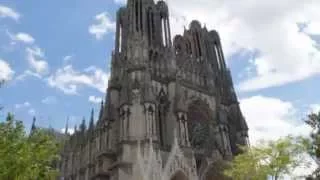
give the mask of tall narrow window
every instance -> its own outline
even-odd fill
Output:
[[[170,45],[169,40],[170,36],[169,38],[169,22],[167,17],[165,20],[166,37],[166,45],[169,46]]]
[[[167,20],[167,38],[168,44],[170,47],[171,43],[171,36],[170,27],[169,18],[165,19]]]
[[[197,31],[196,35],[198,50],[198,55],[201,57],[202,56],[201,47],[199,34]]]
[[[192,54],[191,44],[189,40],[188,39],[186,44],[187,48],[187,54],[190,55]]]
[[[122,52],[122,26],[120,23],[119,34],[119,52]]]
[[[139,1],[139,13],[140,19],[139,17],[140,21],[140,30],[142,33],[143,29],[143,21],[142,10],[143,12],[142,7],[142,1]]]
[[[162,30],[162,37],[163,45],[166,46],[167,45],[166,42],[166,36],[165,23],[164,18],[161,18]]]
[[[149,10],[148,8],[147,17],[147,25],[148,31],[147,29],[148,33],[148,40],[150,45],[151,45],[153,38],[154,29],[153,18],[153,13],[151,7]]]
[[[221,60],[220,59],[218,47],[216,43],[215,42],[214,47],[215,53],[218,65],[219,71],[221,68]]]
[[[138,6],[139,8],[138,0],[137,0],[135,4],[135,13],[136,13],[135,17],[136,23],[136,31],[139,31],[139,13]]]
[[[194,46],[194,51],[195,57],[198,57],[198,53],[197,42],[196,34],[194,32],[193,34],[193,46],[194,44],[193,48]]]
[[[152,32],[152,39],[155,39],[155,26],[154,19],[154,15],[155,14],[151,13],[151,19],[152,29],[151,34]]]
[[[159,122],[158,123],[159,127],[160,143],[163,147],[164,146],[166,142],[165,143],[166,127],[166,108],[165,108],[167,100],[165,95],[163,91],[164,90],[160,90],[159,106],[158,109],[158,118]]]
[[[151,14],[150,9],[148,9],[147,16],[147,25],[148,31],[147,29],[148,34],[148,38],[149,46],[151,43],[151,25],[150,27],[151,19],[150,21],[151,16],[150,18]]]
[[[225,64],[223,54],[221,47],[220,45],[218,48],[220,60],[221,60],[221,65],[224,70],[225,68]]]

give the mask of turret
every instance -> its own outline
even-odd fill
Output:
[[[36,129],[36,124],[35,126],[36,122],[36,118],[34,115],[31,128],[30,133],[31,134],[33,134],[34,133]]]
[[[81,144],[85,143],[86,135],[86,121],[84,117],[83,116],[82,124],[81,122],[80,129],[80,144]]]
[[[100,121],[103,117],[104,109],[104,103],[102,100],[101,102],[99,115],[99,119]]]
[[[69,126],[68,128],[69,121],[69,117],[67,117],[67,119],[65,127],[65,132],[64,133],[66,136],[69,135]]]
[[[88,133],[88,141],[91,141],[94,136],[94,109],[92,109],[91,112],[90,120],[89,124]]]

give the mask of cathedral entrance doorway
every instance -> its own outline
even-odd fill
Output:
[[[170,180],[190,180],[188,178],[183,172],[179,171],[176,173],[175,174]]]

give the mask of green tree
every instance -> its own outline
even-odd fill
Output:
[[[7,180],[40,180],[47,179],[45,180],[55,179],[57,176],[57,170],[53,168],[52,163],[58,160],[59,156],[58,155],[59,146],[55,139],[47,133],[41,130],[35,130],[29,136],[25,131],[25,129],[22,122],[15,120],[13,114],[8,114],[8,115],[5,121],[0,123],[0,179]]]
[[[297,167],[305,165],[304,157],[308,144],[308,140],[301,137],[295,137],[287,136],[289,137],[281,138],[276,141],[263,142],[256,146],[250,147],[242,147],[243,153],[235,157],[233,161],[229,165],[224,174],[236,180],[261,180],[271,178],[277,180],[287,174],[291,174],[293,170]]]
[[[306,122],[312,129],[313,130],[310,136],[311,138],[311,144],[309,150],[309,154],[314,158],[318,165],[318,167],[316,171],[314,172],[313,176],[320,178],[320,139],[320,112],[316,113],[311,113],[308,117],[306,121]]]

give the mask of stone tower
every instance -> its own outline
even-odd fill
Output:
[[[176,137],[180,148],[184,155],[185,163],[205,179],[219,178],[219,173],[216,169],[220,160],[228,160],[239,151],[236,144],[247,145],[248,128],[245,120],[242,115],[234,88],[230,72],[226,65],[219,36],[215,30],[209,31],[197,21],[192,21],[188,29],[181,35],[171,38],[168,6],[164,1],[142,0],[128,0],[126,7],[120,8],[117,13],[115,49],[112,54],[111,74],[106,95],[106,104],[102,103],[98,121],[94,124],[93,111],[88,129],[84,121],[77,131],[70,137],[63,150],[61,173],[65,180],[77,180],[102,179],[119,180],[138,179],[141,175],[134,166],[137,162],[138,144],[144,149],[152,144],[155,150],[161,153],[161,160],[164,165],[167,160]],[[177,162],[175,166],[171,168],[171,180],[188,179],[193,180],[189,176],[190,172],[184,172],[185,164]]]

